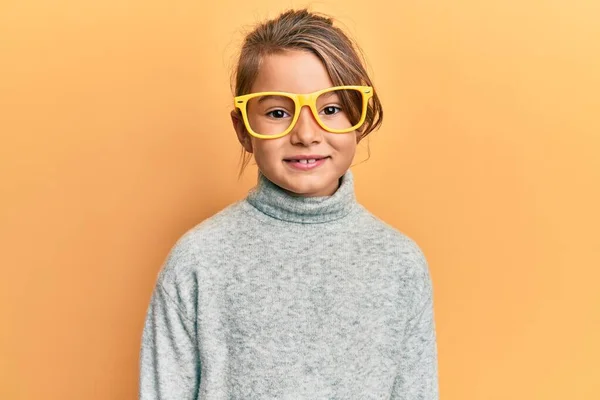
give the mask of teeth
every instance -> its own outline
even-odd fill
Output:
[[[303,159],[299,160],[292,160],[292,161],[305,164],[311,164],[316,162],[318,160],[314,159]]]

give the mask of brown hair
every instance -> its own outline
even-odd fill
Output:
[[[232,78],[232,90],[235,96],[249,93],[258,73],[263,57],[289,50],[300,50],[312,52],[320,59],[325,67],[334,86],[343,85],[362,85],[373,86],[365,68],[364,58],[358,45],[350,39],[348,35],[339,28],[333,26],[333,20],[328,16],[311,12],[306,9],[285,11],[276,18],[260,24],[245,37],[239,56],[237,67]],[[361,140],[373,131],[379,128],[382,122],[383,114],[382,106],[375,90],[372,101],[368,106],[365,122],[359,130]],[[239,177],[253,156],[242,147]],[[351,102],[350,98],[345,102]]]

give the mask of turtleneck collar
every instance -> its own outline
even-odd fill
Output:
[[[250,204],[263,213],[280,220],[305,224],[329,222],[342,218],[350,213],[357,204],[354,189],[353,173],[349,169],[341,178],[341,183],[337,190],[331,196],[311,197],[296,196],[292,195],[266,178],[259,170],[257,184],[249,193],[246,199]]]

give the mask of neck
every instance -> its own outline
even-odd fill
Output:
[[[349,169],[340,179],[338,189],[331,196],[307,197],[298,195],[290,192],[278,186],[266,178],[259,170],[257,184],[250,192],[247,197],[247,201],[257,209],[263,213],[280,220],[299,223],[321,223],[333,221],[342,218],[350,213],[357,203],[355,198],[353,174]]]

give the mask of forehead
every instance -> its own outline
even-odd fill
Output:
[[[310,93],[322,89],[333,86],[330,78],[324,66],[319,58],[315,55],[309,52],[301,51],[286,51],[281,53],[269,55],[264,57],[259,68],[258,74],[252,86],[251,92],[276,91],[282,91],[296,93]]]

